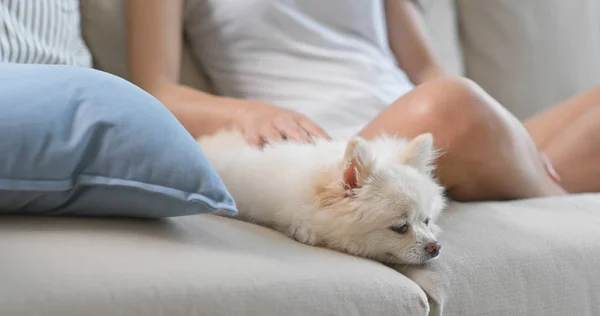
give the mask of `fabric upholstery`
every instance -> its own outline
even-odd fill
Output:
[[[426,31],[432,45],[436,57],[448,74],[459,76],[465,75],[463,54],[460,39],[459,25],[455,8],[455,0],[415,0],[419,8],[425,22]]]
[[[459,21],[464,47],[467,76],[474,80],[518,117],[524,119],[578,93],[600,84],[600,1],[592,0],[565,1],[561,0],[531,0],[525,1],[503,0],[458,0]]]
[[[417,285],[396,271],[378,263],[323,249],[305,246],[266,228],[212,215],[199,215],[165,220],[128,220],[57,218],[3,217],[0,221],[0,252],[3,258],[0,273],[0,315],[43,316],[95,316],[118,315],[138,316],[241,315],[287,316],[364,315],[428,315],[427,298]]]
[[[237,214],[233,199],[195,141],[172,114],[157,100],[131,83],[108,73],[82,67],[49,65],[0,64],[0,168],[0,212],[55,215],[167,217],[223,211],[230,214]]]
[[[545,315],[600,315],[600,307],[597,303],[600,296],[600,271],[597,266],[600,261],[600,193],[562,197],[533,199],[513,202],[454,204],[442,217],[439,223],[444,232],[440,237],[443,246],[440,258],[424,268],[398,269],[422,287],[430,299],[431,315],[447,315],[451,316],[468,315]]]

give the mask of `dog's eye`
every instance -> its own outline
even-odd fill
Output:
[[[430,219],[428,218],[426,218],[423,223],[424,223],[427,227],[430,221]]]
[[[408,231],[409,227],[408,223],[403,225],[396,225],[391,227],[391,229],[395,232],[402,234],[404,234]]]

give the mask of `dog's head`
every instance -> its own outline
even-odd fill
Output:
[[[445,206],[443,189],[435,180],[432,174],[432,165],[435,155],[432,134],[424,134],[417,137],[408,144],[404,141],[385,137],[372,141],[355,138],[347,145],[341,177],[318,190],[317,211],[321,214],[320,219],[322,230],[317,232],[317,242],[331,248],[389,263],[420,264],[437,256],[441,247],[436,238],[436,233],[440,231],[433,222]]]

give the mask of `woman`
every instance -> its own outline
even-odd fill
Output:
[[[235,125],[244,132],[249,142],[257,145],[284,140],[307,141],[315,137],[359,135],[369,139],[383,133],[412,137],[424,132],[433,132],[438,147],[446,153],[438,160],[438,176],[452,197],[458,200],[508,199],[558,195],[568,192],[600,191],[600,168],[596,162],[600,155],[600,131],[600,89],[588,92],[553,108],[522,124],[473,82],[460,78],[448,77],[434,59],[419,15],[413,3],[407,0],[314,0],[292,1],[263,0],[163,0],[128,0],[130,79],[162,101],[178,118],[194,137]],[[178,84],[178,67],[184,29],[196,54],[220,96],[211,95]]]

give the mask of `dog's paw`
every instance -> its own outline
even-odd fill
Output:
[[[286,234],[289,236],[299,242],[310,245],[315,245],[317,241],[316,238],[316,234],[309,228],[305,226],[291,226],[287,229]]]

